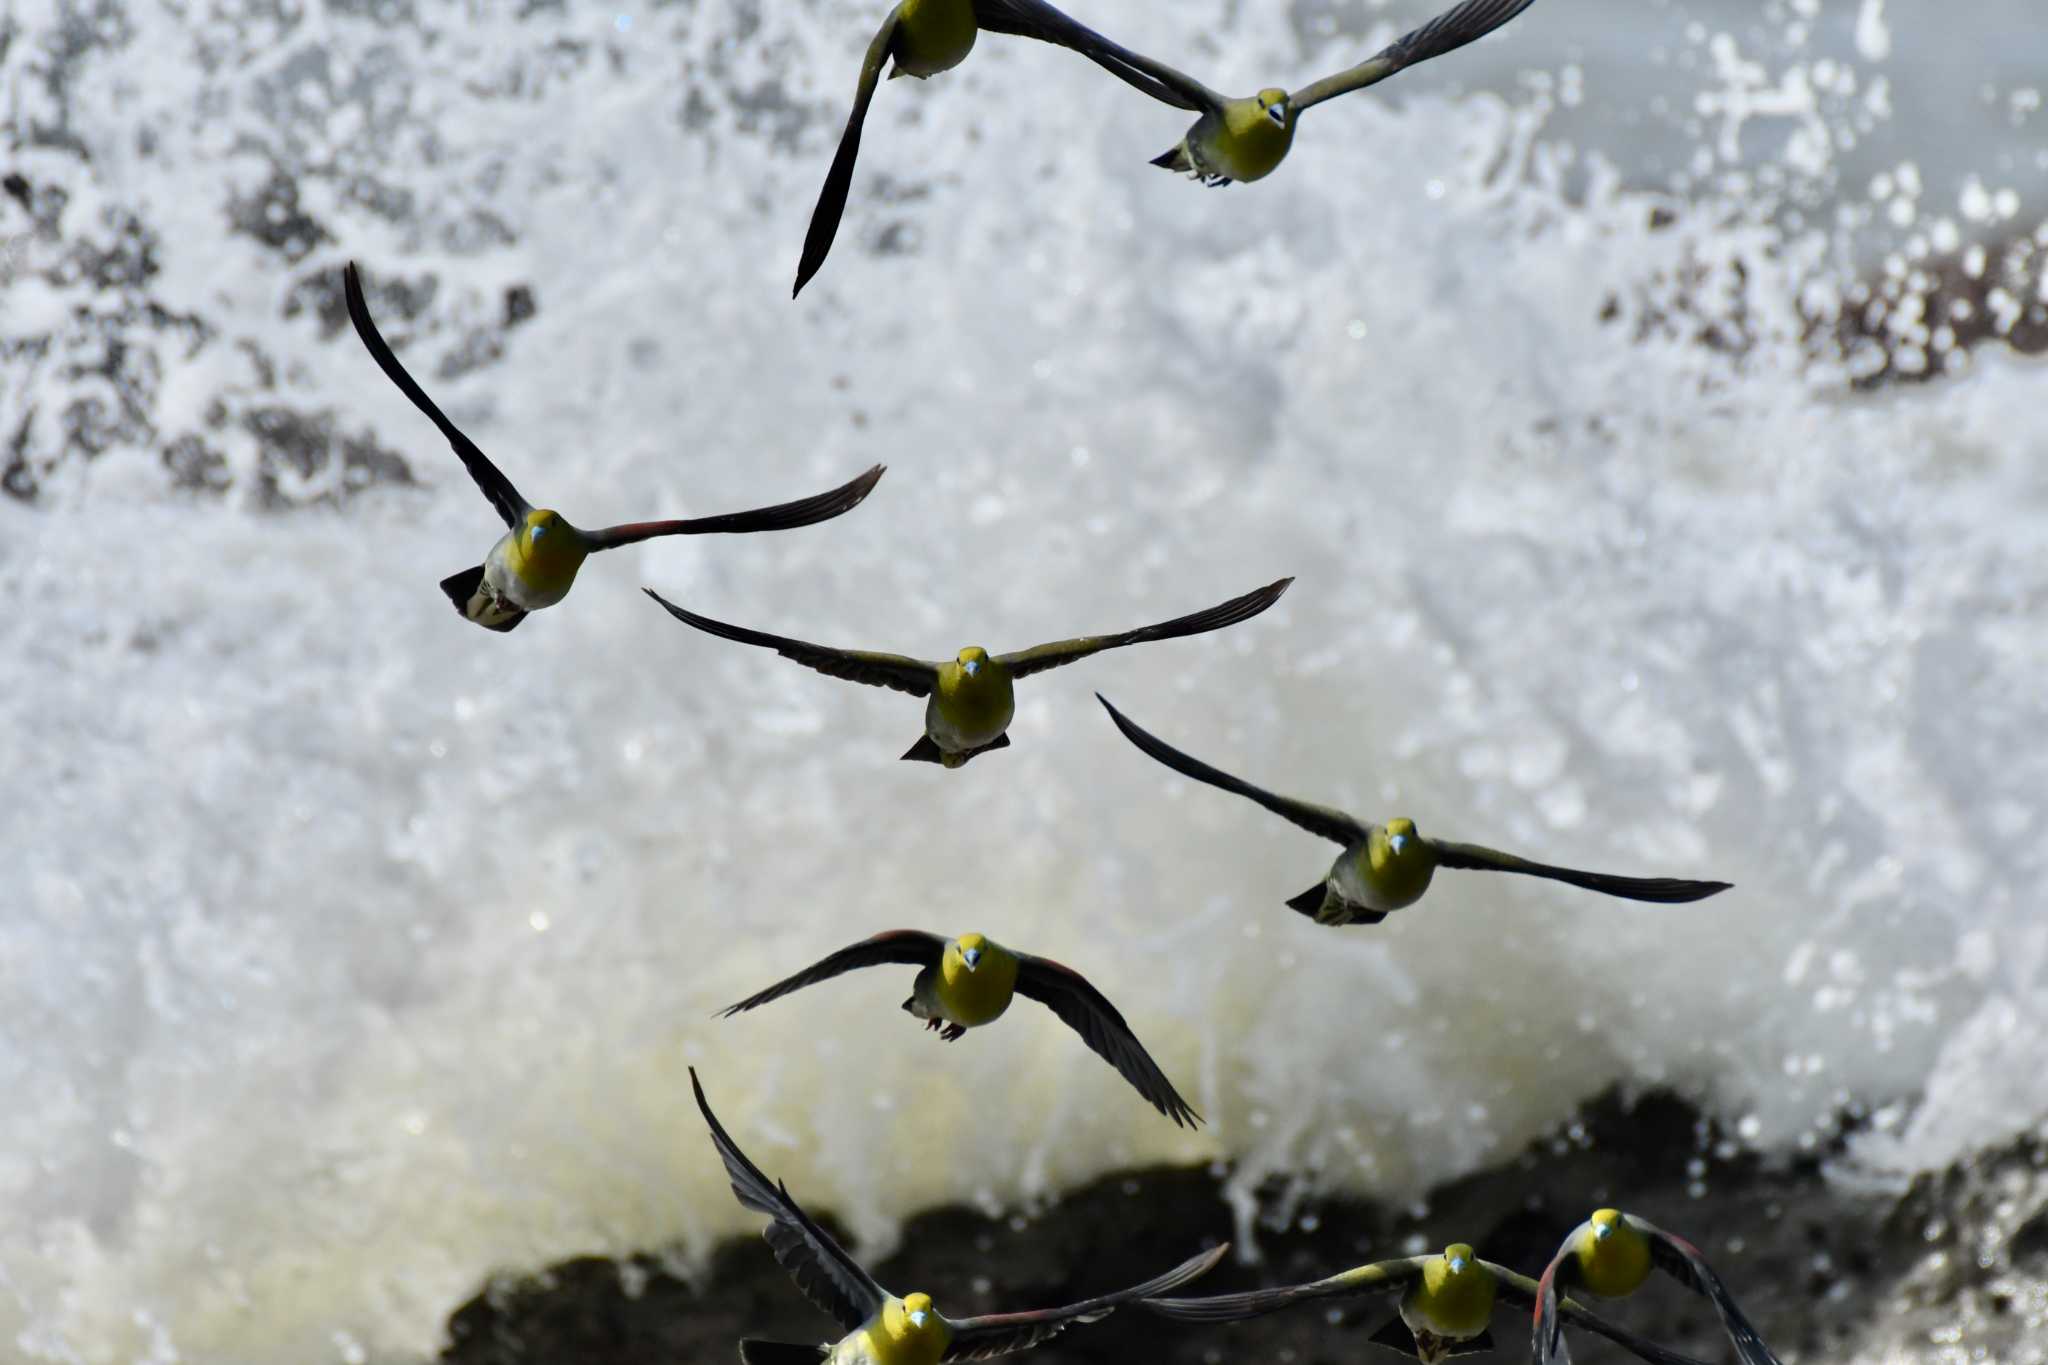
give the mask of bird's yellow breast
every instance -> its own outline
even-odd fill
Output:
[[[1437,1256],[1426,1267],[1403,1301],[1403,1318],[1412,1329],[1423,1326],[1441,1336],[1457,1339],[1468,1338],[1486,1330],[1491,1320],[1496,1288],[1492,1274],[1477,1264],[1468,1262],[1463,1272],[1453,1275],[1445,1258]]]
[[[1581,1281],[1590,1292],[1603,1297],[1624,1297],[1636,1291],[1649,1276],[1652,1266],[1651,1250],[1647,1238],[1616,1216],[1611,1224],[1611,1233],[1603,1239],[1596,1236],[1592,1220],[1580,1227],[1576,1252]],[[1609,1211],[1602,1209],[1596,1218]]]
[[[956,751],[989,743],[1005,732],[1014,714],[1014,688],[1008,669],[989,658],[971,675],[958,661],[941,664],[928,711],[927,730],[941,748]]]
[[[942,959],[937,990],[948,1016],[955,1022],[972,1027],[990,1022],[1002,1015],[1013,999],[1020,963],[1015,955],[993,943],[985,943],[982,957],[976,969],[969,971],[956,951],[948,951]]]
[[[923,78],[948,70],[965,59],[974,46],[978,32],[972,0],[902,0],[894,55],[898,71]]]
[[[550,512],[536,510],[528,515],[526,522],[509,534],[505,555],[506,564],[532,596],[553,601],[566,594],[588,553],[587,546],[575,529]]]
[[[1219,144],[1209,152],[1218,168],[1235,180],[1245,183],[1262,178],[1277,167],[1290,149],[1294,130],[1291,119],[1285,127],[1276,124],[1256,99],[1231,100],[1223,108]]]
[[[1383,837],[1371,838],[1343,854],[1366,891],[1370,908],[1381,911],[1398,910],[1414,903],[1425,893],[1433,877],[1434,861],[1427,849],[1418,842],[1408,844],[1403,853],[1396,855]]]

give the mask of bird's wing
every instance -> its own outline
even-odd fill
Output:
[[[1447,868],[1509,872],[1556,880],[1613,896],[1648,902],[1679,903],[1701,900],[1730,888],[1730,883],[1666,878],[1633,878],[1552,866],[1477,845],[1429,839],[1440,865]]]
[[[1084,1039],[1087,1045],[1110,1064],[1155,1107],[1178,1125],[1197,1126],[1202,1120],[1173,1087],[1111,1002],[1078,972],[1049,959],[1019,953],[1021,966],[1016,991],[1045,1005]]]
[[[1348,847],[1368,837],[1369,828],[1341,810],[1296,800],[1262,789],[1210,766],[1164,743],[1127,719],[1098,693],[1098,698],[1124,735],[1149,756],[1186,776],[1247,798],[1303,828]]]
[[[747,644],[773,649],[779,654],[829,676],[922,696],[930,695],[936,685],[939,664],[900,655],[838,649],[795,640],[712,620],[678,607],[650,589],[642,589],[674,617],[702,631]]]
[[[777,531],[799,528],[838,517],[861,503],[885,471],[885,466],[877,464],[853,480],[830,491],[802,499],[753,510],[688,519],[621,524],[585,534],[591,551],[605,550],[659,536]]]
[[[1081,637],[996,656],[1014,679],[1067,664],[1107,649],[1198,634],[1220,629],[1253,618],[1274,604],[1293,581],[1290,577],[1204,610],[1166,622],[1115,634]]]
[[[350,261],[344,268],[344,290],[347,310],[361,341],[388,378],[438,427],[481,490],[510,527],[519,528],[531,507],[490,459],[437,407],[396,358],[370,316],[356,265]]]
[[[809,1299],[848,1330],[858,1328],[877,1312],[888,1295],[843,1249],[797,1205],[782,1186],[770,1181],[733,1142],[710,1108],[694,1069],[689,1069],[695,1097],[729,1177],[733,1192],[743,1206],[772,1219],[763,1233],[777,1261]]]
[[[886,15],[865,56],[851,110],[832,163],[817,200],[807,232],[791,297],[795,297],[818,271],[831,249],[845,206],[858,153],[865,116],[880,79],[883,68],[891,56],[901,12],[900,4]]]
[[[1141,1285],[1057,1309],[974,1317],[950,1321],[953,1337],[941,1360],[964,1361],[987,1359],[1032,1347],[1053,1337],[1073,1323],[1098,1321],[1120,1305],[1164,1292],[1194,1280],[1214,1267],[1228,1251],[1229,1244],[1224,1243]]]
[[[1043,0],[972,0],[978,27],[988,31],[1031,38],[1075,49],[1137,89],[1168,105],[1197,112],[1222,106],[1224,98],[1192,78],[1167,65],[1130,50],[1081,24]]]
[[[940,936],[923,931],[898,930],[883,932],[839,950],[797,973],[721,1011],[721,1017],[729,1017],[771,1002],[800,989],[856,969],[887,964],[925,965],[937,962],[943,954],[946,940]]]
[[[1566,1237],[1544,1270],[1534,1292],[1535,1305],[1532,1317],[1532,1365],[1569,1365],[1569,1354],[1563,1336],[1558,1287],[1562,1281],[1577,1279],[1577,1260],[1571,1253],[1583,1224]]]
[[[1605,1320],[1573,1299],[1558,1300],[1553,1283],[1547,1294],[1543,1285],[1503,1266],[1482,1260],[1479,1264],[1496,1276],[1496,1298],[1513,1306],[1536,1309],[1535,1326],[1538,1346],[1531,1359],[1548,1362],[1555,1357],[1541,1352],[1541,1336],[1561,1319],[1576,1327],[1602,1335],[1654,1365],[1706,1365],[1695,1358],[1671,1350]]]
[[[1473,41],[1507,23],[1528,8],[1535,0],[1465,0],[1400,38],[1363,63],[1305,86],[1290,96],[1290,104],[1297,113],[1317,103],[1377,83],[1407,67],[1447,53]]]
[[[1148,1298],[1140,1305],[1146,1309],[1181,1321],[1226,1322],[1262,1316],[1304,1301],[1325,1298],[1370,1295],[1402,1289],[1421,1275],[1430,1256],[1418,1256],[1368,1264],[1310,1283],[1203,1298],[1164,1299]]]
[[[1623,1214],[1630,1225],[1649,1238],[1653,1264],[1711,1301],[1743,1365],[1780,1365],[1776,1357],[1696,1247],[1689,1242],[1662,1230],[1635,1215]]]

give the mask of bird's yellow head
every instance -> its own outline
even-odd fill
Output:
[[[1426,861],[1423,852],[1423,844],[1412,818],[1398,817],[1386,822],[1374,843],[1382,846],[1375,850],[1375,862],[1399,865],[1410,863],[1420,864]]]
[[[1476,1256],[1470,1244],[1458,1243],[1446,1247],[1443,1253],[1447,1274],[1454,1279],[1476,1269]]]
[[[977,970],[988,951],[988,942],[983,934],[977,933],[969,933],[959,937],[952,946],[952,951],[957,954],[963,966],[970,972]]]
[[[1281,88],[1267,88],[1259,91],[1255,97],[1258,107],[1279,129],[1286,130],[1291,127],[1292,111],[1289,93]]]
[[[929,1296],[917,1291],[899,1300],[890,1300],[884,1306],[881,1325],[886,1336],[900,1343],[917,1343],[926,1348],[907,1354],[904,1358],[936,1360],[950,1335],[942,1317],[936,1311]]]
[[[1592,1237],[1597,1241],[1605,1241],[1616,1231],[1621,1222],[1622,1215],[1617,1209],[1604,1208],[1595,1211],[1588,1220]]]
[[[538,588],[567,587],[588,554],[588,546],[582,535],[558,513],[550,509],[531,509],[513,535],[510,555],[515,569],[528,583]]]
[[[960,650],[957,656],[957,661],[963,673],[970,677],[974,677],[988,665],[989,657],[985,649],[978,646],[969,646]]]

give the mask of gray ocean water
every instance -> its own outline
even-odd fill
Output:
[[[1797,1153],[1849,1103],[1876,1115],[1850,1154],[1856,1179],[1899,1179],[2039,1127],[2048,1113],[2048,931],[2042,927],[2048,464],[2034,361],[1953,347],[1912,301],[1934,263],[2014,281],[1982,306],[2025,315],[2048,180],[2039,85],[2048,32],[2023,0],[1653,4],[1544,0],[1497,37],[1311,115],[1270,180],[1211,192],[1146,166],[1186,125],[1067,52],[992,38],[954,73],[881,90],[835,256],[797,304],[787,286],[876,7],[721,0],[653,6],[16,0],[0,14],[0,219],[0,1018],[0,1359],[95,1362],[417,1359],[489,1269],[671,1243],[686,1257],[753,1221],[726,1196],[683,1077],[696,1064],[757,1156],[877,1246],[910,1211],[953,1199],[1009,1209],[1128,1162],[1228,1159],[1241,1192],[1276,1174],[1319,1189],[1396,1194],[1498,1160],[1608,1085],[1678,1087],[1766,1153]],[[459,622],[433,585],[487,548],[499,525],[432,429],[372,367],[339,312],[337,270],[358,259],[408,365],[525,492],[582,524],[729,510],[814,492],[881,460],[891,472],[855,514],[797,534],[654,542],[588,564],[571,601],[500,639]],[[1374,930],[1320,930],[1283,908],[1335,851],[1234,798],[1175,779],[1117,738],[1093,690],[1160,734],[1255,782],[1561,863],[1735,881],[1703,906],[1660,908],[1447,873],[1425,903]],[[710,1012],[843,943],[892,926],[985,932],[1088,972],[1211,1123],[1175,1131],[1041,1013],[942,1048],[896,1012],[906,981],[856,976],[732,1023]],[[637,591],[791,636],[933,656],[1132,626],[1206,605],[1290,573],[1281,606],[1225,634],[1106,655],[1023,687],[1010,749],[955,773],[894,761],[918,732],[917,706],[682,629]],[[1325,75],[1426,16],[1429,4],[1073,3],[1081,18],[1233,91]],[[1891,290],[1874,338],[1835,347],[1833,323]],[[1876,363],[1955,372],[1930,385],[1851,388]]]

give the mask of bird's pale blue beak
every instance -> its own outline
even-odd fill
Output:
[[[1389,837],[1389,847],[1396,854],[1401,853],[1407,841],[1407,836],[1400,834],[1394,834]]]
[[[541,525],[536,525],[530,528],[530,539],[537,540],[543,535],[547,528]]]
[[[1466,1261],[1461,1257],[1454,1257],[1449,1260],[1448,1265],[1453,1274],[1462,1273],[1466,1265]]]
[[[977,674],[981,665],[979,660],[970,660],[963,665],[963,671],[970,677]]]
[[[916,1310],[907,1315],[913,1326],[921,1329],[925,1326],[928,1315],[925,1310]]]
[[[978,948],[963,949],[962,957],[965,964],[970,971],[975,970],[982,955],[982,950]]]
[[[1613,1225],[1609,1223],[1599,1223],[1594,1225],[1593,1234],[1596,1240],[1605,1240],[1613,1231]]]
[[[1280,127],[1285,129],[1287,118],[1287,106],[1283,104],[1269,105],[1266,111],[1268,117]]]

